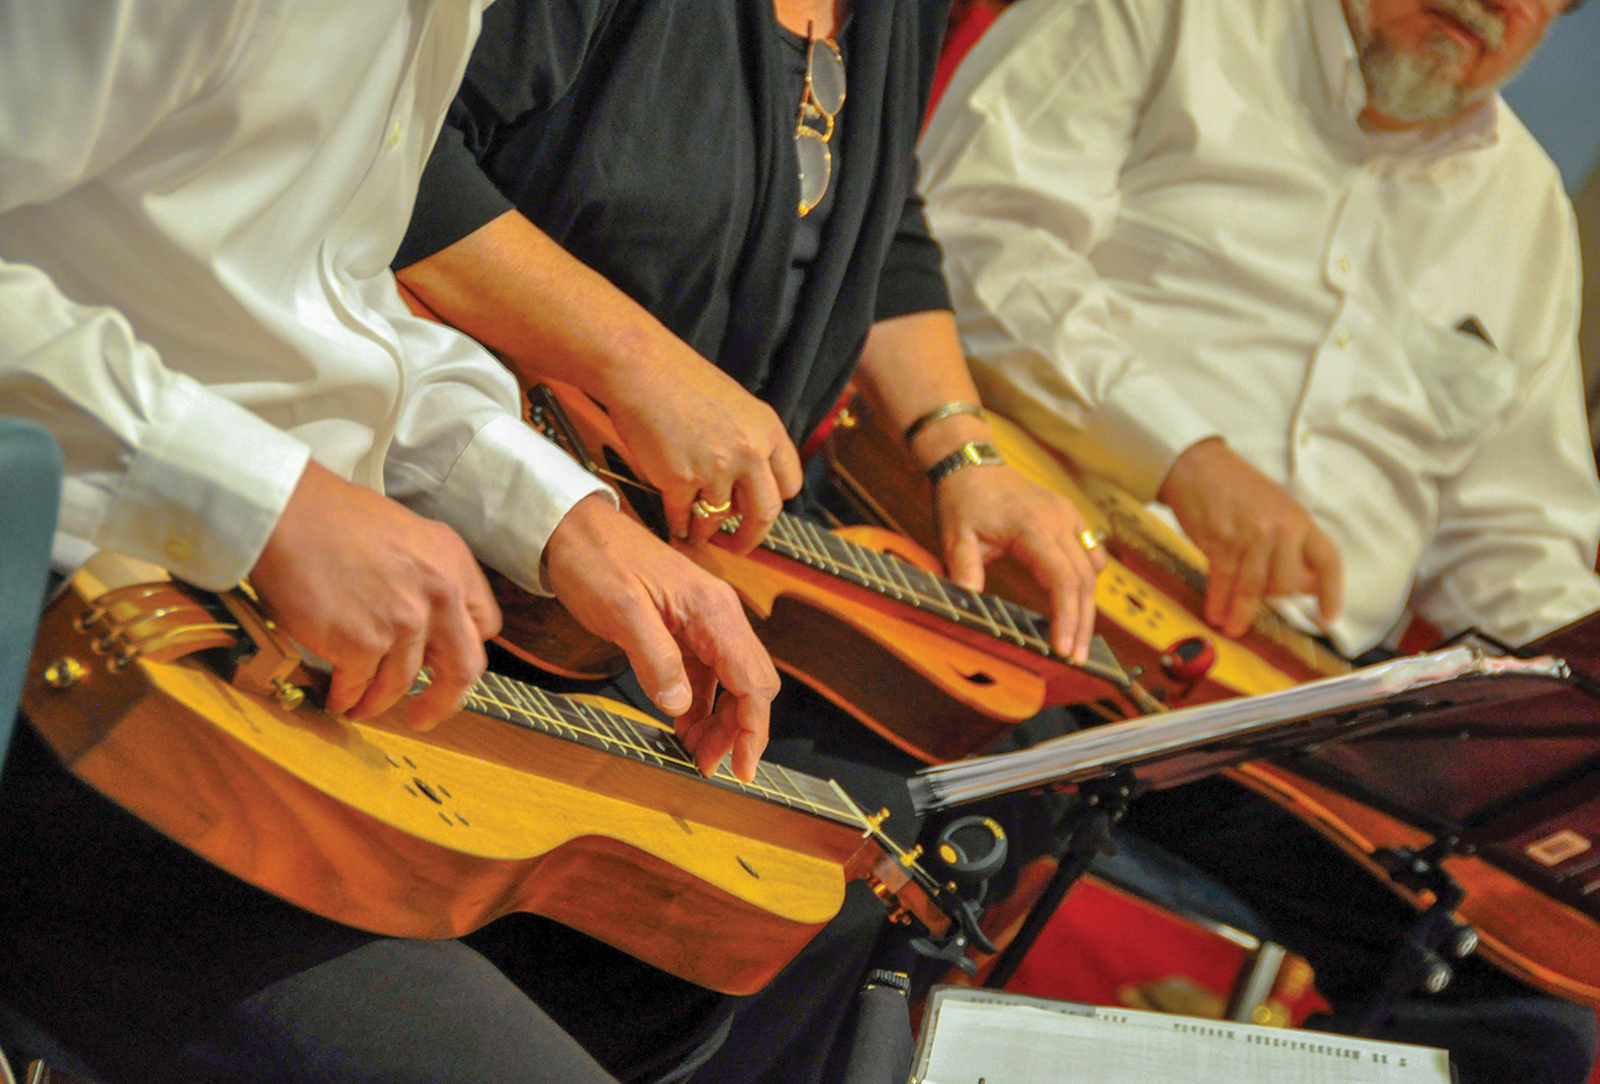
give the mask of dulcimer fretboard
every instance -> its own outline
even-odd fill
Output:
[[[763,543],[762,547],[874,592],[1048,657],[1054,655],[1048,635],[1048,618],[994,595],[980,594],[895,557],[848,540],[791,513],[781,513]]]
[[[691,755],[673,732],[491,672],[484,675],[469,693],[464,706],[470,711],[682,775],[702,778]],[[707,783],[855,827],[866,828],[860,813],[826,781],[767,762],[759,763],[753,783],[746,783],[734,776],[724,761]]]

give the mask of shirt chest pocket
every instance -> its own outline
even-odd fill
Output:
[[[1448,477],[1460,471],[1512,402],[1516,385],[1516,365],[1504,354],[1468,332],[1440,325],[1413,314],[1402,315],[1387,349],[1374,350],[1373,363],[1362,368],[1355,376],[1344,426],[1351,429],[1373,426],[1363,437],[1391,445],[1391,452],[1409,471]]]

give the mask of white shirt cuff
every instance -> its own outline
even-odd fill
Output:
[[[98,545],[160,565],[179,577],[211,590],[231,589],[252,570],[305,468],[311,452],[304,444],[234,403],[187,382],[174,382],[163,401],[163,423],[148,433],[110,494],[91,485],[69,485],[63,505],[63,529],[74,530],[73,511],[88,512],[87,505],[102,504],[104,516],[89,515],[99,526],[88,533]]]
[[[503,414],[482,427],[453,466],[443,486],[433,496],[429,512],[458,530],[478,558],[533,594],[548,595],[540,571],[543,550],[552,532],[571,508],[590,494],[601,493],[616,506],[618,500],[610,487],[516,417]]]

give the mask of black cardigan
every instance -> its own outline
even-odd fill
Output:
[[[793,244],[798,193],[791,140],[798,103],[787,99],[771,0],[501,0],[486,11],[483,32],[421,184],[414,219],[394,266],[403,267],[448,246],[513,206],[659,318],[666,326],[774,407],[798,444],[821,421],[849,378],[870,325],[878,319],[949,307],[936,244],[929,234],[916,188],[915,146],[948,6],[947,0],[855,0],[848,35],[848,84],[835,203],[787,332],[779,342],[774,324]]]

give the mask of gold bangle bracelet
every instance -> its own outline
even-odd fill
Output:
[[[937,407],[921,416],[911,423],[903,435],[903,440],[908,447],[915,436],[928,426],[943,419],[958,415],[971,415],[983,420],[986,416],[983,408],[979,404],[953,401]]]

